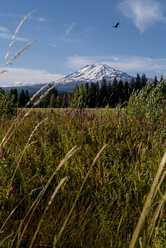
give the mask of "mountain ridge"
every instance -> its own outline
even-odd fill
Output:
[[[95,64],[87,65],[79,70],[71,74],[70,74],[63,78],[58,81],[63,84],[74,82],[97,82],[98,80],[99,84],[103,79],[104,77],[107,81],[111,81],[112,82],[115,77],[118,81],[120,80],[125,81],[131,81],[131,80],[133,77],[129,75],[125,72],[123,72],[119,70],[117,70],[106,64],[102,63],[97,63]]]
[[[80,85],[81,83],[85,84],[87,81],[87,83],[98,82],[100,86],[103,79],[106,79],[106,81],[110,81],[112,83],[115,77],[118,81],[122,80],[123,82],[127,81],[130,82],[132,78],[134,78],[135,77],[129,75],[125,72],[120,71],[115,69],[108,65],[103,63],[97,63],[95,64],[87,65],[75,72],[70,74],[63,78],[56,81],[59,83],[56,87],[58,91],[67,92],[71,92],[73,91],[76,84]],[[19,90],[19,92],[23,89],[30,91],[31,95],[35,93],[38,90],[45,84],[36,84],[34,85],[30,85],[14,86],[2,87],[3,89],[8,90],[15,88]]]

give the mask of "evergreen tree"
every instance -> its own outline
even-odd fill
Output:
[[[119,100],[118,95],[118,82],[116,78],[117,77],[115,77],[112,84],[112,90],[113,94],[112,97],[112,104],[114,108],[117,104]]]
[[[117,86],[118,100],[118,104],[119,102],[122,103],[125,101],[125,97],[124,90],[123,82],[124,81],[120,80]]]
[[[129,85],[130,91],[131,94],[135,88],[136,90],[136,82],[134,78],[132,78]]]
[[[57,108],[61,108],[62,104],[62,100],[60,96],[58,95],[56,99],[56,106]]]
[[[18,96],[17,89],[11,89],[10,91],[9,98],[12,99],[13,99],[13,103],[16,103],[14,104],[18,103]]]
[[[100,83],[96,82],[95,87],[95,107],[99,107],[100,91],[100,89],[99,84]]]
[[[0,94],[4,94],[5,92],[1,87],[0,90]]]
[[[107,103],[108,96],[107,87],[107,83],[105,78],[104,77],[101,84],[100,93],[100,105],[101,107],[105,107]]]
[[[51,94],[50,100],[50,104],[48,105],[52,108],[55,108],[56,106],[56,99],[55,94]]]
[[[145,74],[143,73],[141,77],[141,88],[145,87],[148,80],[147,79]]]
[[[108,103],[111,108],[112,105],[112,94],[113,94],[112,90],[112,86],[109,80],[107,87],[107,92],[108,96],[107,105]]]
[[[125,99],[125,101],[128,101],[130,97],[130,92],[129,83],[126,81],[124,85]]]
[[[68,94],[65,93],[63,96],[62,102],[62,106],[61,104],[62,108],[67,108],[69,105],[68,101],[69,103]]]
[[[46,96],[42,99],[41,104],[42,107],[47,107],[45,108],[50,107],[50,99],[52,94],[54,94],[56,99],[57,95],[58,97],[58,93],[55,87],[49,91]],[[50,85],[49,83],[47,90],[52,87],[51,83]]]
[[[157,76],[155,75],[153,82],[153,87],[155,88],[157,86],[158,82]]]
[[[86,107],[85,102],[86,104],[85,98],[85,94],[83,86],[83,84],[81,84],[78,88],[78,85],[76,85],[72,96],[72,101],[71,106],[72,108],[76,108],[81,109]]]
[[[137,90],[141,90],[142,86],[141,88],[141,78],[138,72],[136,77],[135,84],[135,89]]]
[[[161,75],[160,80],[161,83],[164,79],[163,75]]]
[[[88,107],[92,108],[96,107],[97,101],[97,93],[96,84],[92,82],[90,85],[88,95]]]
[[[26,90],[25,93],[25,103],[27,104],[28,103],[30,99],[28,90]]]
[[[25,93],[23,89],[20,93],[19,100],[19,105],[20,107],[24,107],[25,105]]]
[[[85,102],[86,106],[87,108],[88,106],[88,102],[89,98],[88,93],[89,95],[89,85],[86,81],[84,88],[86,99],[86,104]]]

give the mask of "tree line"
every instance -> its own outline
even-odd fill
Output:
[[[98,82],[94,83],[88,83],[77,85],[75,87],[73,93],[62,93],[58,92],[56,88],[54,88],[42,99],[38,105],[39,108],[64,108],[68,107],[77,108],[85,108],[106,107],[104,106],[115,107],[118,103],[122,104],[128,101],[132,92],[135,90],[140,90],[147,84],[148,80],[144,73],[141,77],[138,73],[137,76],[130,81],[123,82],[122,80],[118,81],[115,77],[112,83],[103,79],[100,86]],[[13,103],[17,104],[19,108],[20,107],[25,107],[28,102],[29,102],[30,98],[28,90],[22,90],[19,95],[16,89],[11,89],[8,95],[9,99],[12,99]],[[158,82],[156,75],[151,83],[154,87],[163,80],[163,75]],[[32,103],[27,107],[32,107],[34,103]],[[51,83],[48,88],[52,86]],[[0,92],[3,92],[2,88]]]
[[[89,108],[102,107],[102,108],[106,106],[113,107],[117,106],[118,104],[122,104],[127,103],[133,91],[139,91],[144,87],[145,87],[148,81],[148,80],[145,74],[144,75],[143,73],[141,77],[138,73],[136,77],[137,78],[131,78],[133,79],[129,82],[123,82],[122,80],[118,81],[115,77],[113,81],[114,82],[108,82],[104,79],[103,79],[100,87],[98,82],[89,84],[87,83],[79,85],[81,86],[76,85],[74,91],[72,95],[71,103],[71,107],[76,108],[83,108],[87,107]],[[151,83],[152,83],[153,87],[156,87],[158,83],[159,83],[163,80],[163,76],[162,75],[159,81],[158,80],[156,76],[155,77]]]

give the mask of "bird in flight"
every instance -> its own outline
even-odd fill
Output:
[[[118,22],[118,24],[117,22],[115,26],[111,26],[114,28],[117,28],[119,26],[120,22]]]

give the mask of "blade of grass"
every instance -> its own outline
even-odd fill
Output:
[[[96,162],[100,155],[103,151],[108,145],[109,144],[105,144],[97,154],[93,161],[92,165],[90,167],[89,171],[88,171],[84,180],[81,186],[79,191],[76,196],[75,200],[70,210],[68,215],[65,220],[61,229],[57,236],[56,238],[56,236],[54,237],[53,248],[55,248],[57,243],[59,240],[62,234],[69,219],[71,215],[78,200],[80,196],[82,190],[90,173],[92,169],[96,163]]]
[[[165,193],[162,197],[161,201],[159,202],[158,207],[157,207],[152,220],[149,226],[148,231],[148,238],[149,236],[148,245],[149,243],[154,229],[154,227],[158,218],[160,212],[163,205],[166,200],[166,191]]]
[[[56,188],[51,196],[51,198],[47,205],[43,214],[38,224],[37,228],[33,237],[30,244],[29,248],[32,248],[37,235],[39,231],[41,225],[45,216],[45,215],[53,201],[56,195],[60,188],[64,183],[67,179],[67,177],[66,177],[62,179]]]
[[[17,232],[13,241],[14,244],[14,241],[19,232],[21,232],[21,229],[24,222],[26,221],[26,223],[22,232],[20,236],[18,241],[17,248],[18,248],[23,237],[24,233],[25,233],[29,223],[36,209],[39,204],[40,201],[47,189],[52,180],[57,173],[65,163],[67,161],[77,152],[79,148],[76,146],[75,146],[67,153],[65,157],[60,163],[49,179],[46,184],[30,207],[26,214],[24,218],[21,222]],[[11,247],[13,247],[12,245]]]
[[[13,235],[13,233],[11,233],[11,234],[4,238],[0,243],[0,247],[2,247],[3,243]],[[5,247],[6,247],[6,246],[5,245]]]
[[[152,185],[150,191],[148,195],[144,206],[139,219],[130,243],[129,248],[134,248],[136,242],[140,231],[143,224],[150,208],[150,206],[151,206],[154,193],[155,190],[159,181],[160,177],[166,162],[166,151],[165,153],[160,164],[156,175]]]

